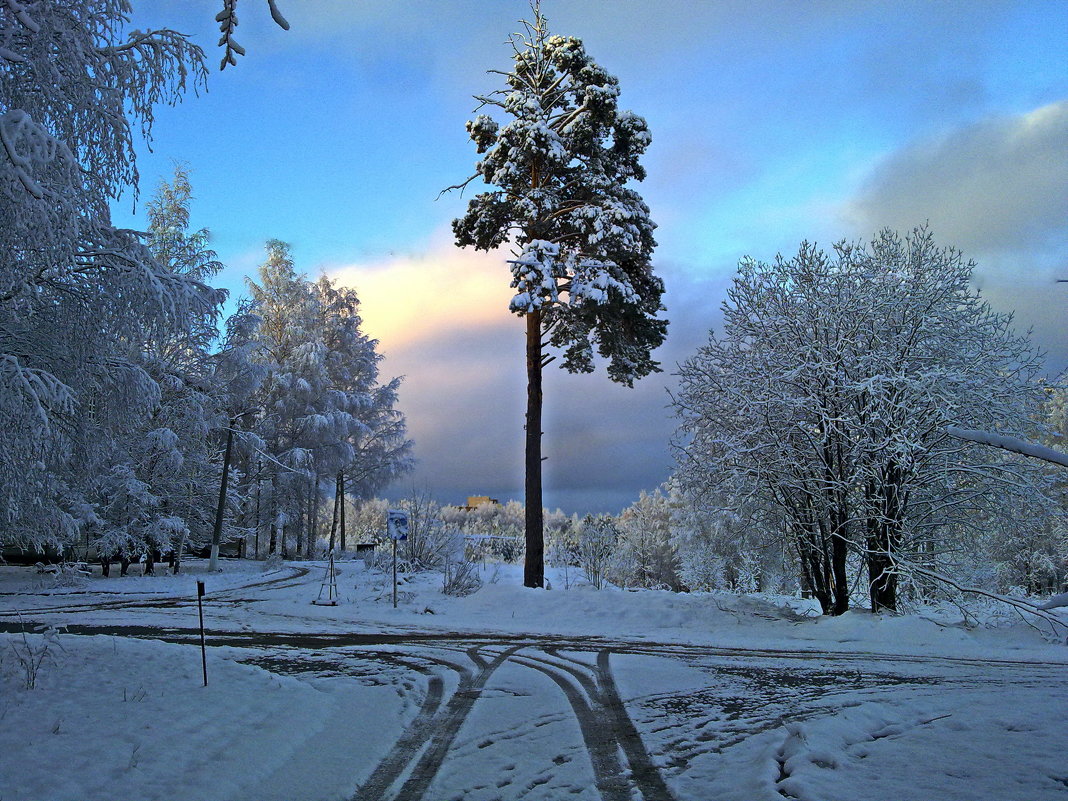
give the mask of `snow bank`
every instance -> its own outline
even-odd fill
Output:
[[[0,755],[18,755],[17,760],[7,759],[0,776],[0,796],[7,801],[78,801],[110,798],[173,801],[177,787],[183,801],[213,801],[238,795],[242,787],[257,780],[243,766],[278,764],[321,728],[329,712],[330,697],[301,681],[223,659],[208,652],[209,687],[203,687],[200,648],[120,638],[59,636],[39,674],[37,688],[24,689],[24,672],[14,651],[24,646],[22,635],[0,635],[0,718]],[[26,637],[31,648],[41,649],[43,635],[31,634]]]

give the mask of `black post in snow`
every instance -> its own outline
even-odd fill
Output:
[[[206,648],[202,599],[205,594],[205,585],[203,581],[197,580],[197,592],[200,627],[200,634],[202,650],[203,686],[207,688],[208,682],[206,664]]]

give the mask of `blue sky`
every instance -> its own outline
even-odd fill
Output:
[[[642,191],[659,226],[656,266],[667,282],[669,340],[658,354],[666,370],[629,390],[611,385],[603,373],[573,377],[553,370],[546,383],[546,503],[569,511],[616,510],[668,477],[671,371],[707,339],[734,267],[745,254],[768,260],[808,239],[828,246],[837,239],[869,236],[884,224],[903,230],[928,220],[940,242],[957,246],[980,264],[976,280],[998,310],[1012,311],[1048,354],[1052,374],[1068,366],[1068,285],[1054,283],[1068,268],[1068,2],[702,2],[674,0],[542,0],[552,31],[582,38],[591,54],[621,81],[622,105],[646,117],[653,135]],[[134,26],[175,27],[202,45],[213,67],[206,93],[158,113],[152,152],[141,156],[142,200],[135,214],[127,197],[115,207],[119,224],[143,227],[142,204],[176,158],[192,168],[195,224],[208,227],[226,268],[221,281],[236,293],[261,260],[267,238],[290,241],[299,267],[313,276],[324,271],[360,290],[368,332],[380,339],[385,374],[406,376],[400,400],[416,443],[417,472],[390,492],[417,486],[450,503],[474,493],[520,498],[523,394],[522,322],[507,313],[508,274],[500,256],[459,251],[450,244],[449,222],[463,211],[467,199],[438,191],[469,176],[476,156],[463,128],[475,105],[471,95],[498,87],[486,70],[508,68],[506,38],[529,9],[518,0],[278,0],[292,30],[277,30],[260,0],[242,0],[237,38],[249,53],[221,74],[213,20],[218,0],[144,0],[136,5]]]

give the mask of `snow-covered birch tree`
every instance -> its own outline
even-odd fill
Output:
[[[947,434],[946,425],[964,419],[978,427],[1018,435],[1031,429],[1043,393],[1035,380],[1041,362],[1027,338],[1013,333],[1010,316],[995,313],[969,285],[974,265],[954,250],[937,248],[929,232],[921,228],[904,238],[885,230],[868,245],[839,243],[830,256],[805,242],[796,257],[773,262],[743,261],[724,304],[724,330],[682,366],[676,409],[682,420],[677,443],[680,482],[691,492],[717,491],[738,507],[758,510],[770,531],[784,525],[796,550],[804,585],[819,599],[825,612],[842,613],[849,605],[848,552],[862,553],[872,609],[896,609],[899,580],[909,560],[938,560],[947,549],[949,536],[962,537],[1024,503],[1045,504],[1040,470]]]
[[[105,419],[109,426],[125,426],[153,407],[160,388],[138,362],[137,344],[149,336],[185,331],[191,310],[212,306],[215,294],[193,277],[173,274],[155,258],[137,233],[112,226],[108,204],[126,189],[136,190],[135,130],[149,137],[156,105],[175,102],[204,78],[203,53],[182,35],[170,30],[126,31],[128,4],[125,0],[53,0],[31,3],[6,0],[0,3],[0,409],[0,486],[2,490],[0,539],[34,545],[60,544],[74,535],[98,443],[88,436]]]
[[[681,586],[678,573],[679,563],[671,529],[672,515],[670,500],[659,489],[652,493],[641,492],[638,500],[619,515],[617,522],[619,533],[615,554],[614,579],[620,586],[678,590]]]
[[[212,303],[189,309],[182,329],[147,330],[139,341],[131,342],[131,359],[156,389],[150,407],[137,418],[126,417],[121,426],[108,426],[98,415],[92,439],[108,446],[101,455],[102,475],[93,493],[101,511],[92,527],[101,557],[173,552],[176,568],[188,540],[203,544],[211,532],[213,487],[217,485],[218,461],[212,435],[225,424],[221,409],[223,390],[217,385],[213,349],[218,336],[217,323],[226,292],[216,291]],[[146,241],[153,258],[172,274],[205,283],[222,267],[209,247],[207,230],[189,231],[191,188],[187,169],[177,165],[172,181],[161,181],[147,207],[149,224]],[[140,506],[114,502],[114,497],[142,499]]]
[[[546,356],[546,348],[562,349],[564,368],[572,372],[592,372],[596,352],[608,361],[608,377],[626,385],[660,368],[649,354],[664,340],[667,322],[659,318],[663,285],[650,266],[654,226],[645,203],[629,184],[646,176],[639,160],[651,141],[644,118],[618,108],[619,82],[594,61],[577,38],[551,35],[537,2],[532,3],[533,21],[524,23],[524,32],[510,37],[514,65],[506,72],[496,71],[505,87],[477,98],[481,108],[497,111],[504,123],[482,113],[466,126],[481,158],[470,181],[478,177],[492,188],[473,197],[464,216],[453,222],[457,245],[489,251],[509,242],[514,248],[511,311],[525,319],[527,383],[525,466],[526,552],[524,584],[542,587],[544,579],[542,476],[542,370],[555,356]]]

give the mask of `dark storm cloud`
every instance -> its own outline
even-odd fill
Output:
[[[400,401],[416,446],[417,470],[388,490],[391,496],[403,495],[412,488],[430,488],[439,501],[459,504],[467,495],[486,494],[505,500],[523,498],[523,422],[525,395],[522,325],[518,318],[503,315],[498,323],[465,326],[461,317],[450,327],[389,347],[383,369],[387,374],[405,374]],[[696,281],[667,268],[670,333],[667,344],[657,352],[664,371],[641,380],[631,389],[610,382],[601,367],[591,375],[569,375],[552,364],[545,373],[544,462],[545,505],[571,512],[618,511],[636,499],[642,489],[650,490],[668,478],[672,465],[669,442],[675,426],[668,390],[675,385],[675,367],[707,339],[708,328],[717,322],[722,283]]]
[[[940,239],[967,252],[987,253],[1025,250],[1034,251],[1065,242],[1065,224],[1068,219],[1068,99],[1018,116],[993,118],[959,129],[939,138],[916,143],[890,156],[879,166],[853,207],[855,214],[870,227],[887,226],[904,230],[928,220]]]
[[[1025,114],[988,119],[951,132],[939,138],[913,143],[878,164],[859,197],[850,204],[846,213],[858,235],[868,235],[884,225],[904,232],[927,221],[939,242],[956,247],[977,263],[976,283],[988,301],[1000,312],[1014,312],[1018,331],[1033,329],[1032,340],[1047,353],[1048,372],[1055,375],[1068,367],[1068,351],[1064,323],[1068,313],[1068,285],[1055,282],[1068,276],[1068,103],[1062,100]]]

